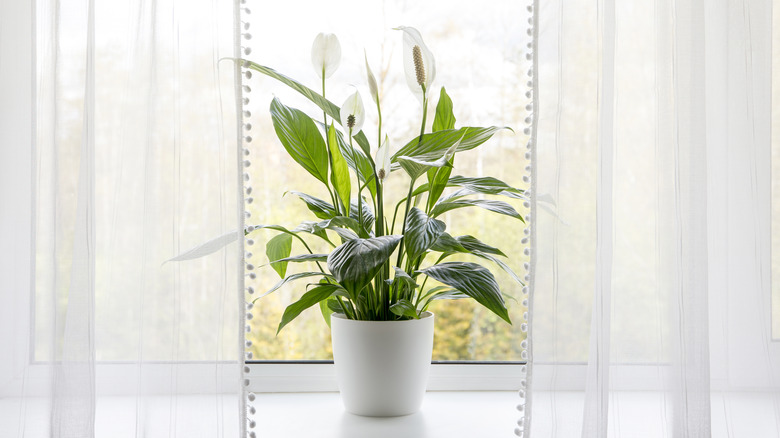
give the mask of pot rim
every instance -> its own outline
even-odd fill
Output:
[[[418,322],[426,320],[430,318],[434,318],[434,313],[430,311],[424,311],[420,319],[414,319],[398,321],[399,320],[391,321],[362,320],[355,320],[349,319],[342,313],[332,313],[331,318],[336,318],[343,321],[347,321],[351,323],[369,323],[376,324],[387,323],[391,324],[404,323],[411,323]]]

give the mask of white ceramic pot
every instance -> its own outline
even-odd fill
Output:
[[[346,410],[356,415],[388,417],[412,414],[419,410],[425,393],[432,355],[434,327],[434,314],[425,311],[419,320],[397,321],[362,321],[350,320],[340,314],[333,314],[331,319],[332,345],[338,385]]]

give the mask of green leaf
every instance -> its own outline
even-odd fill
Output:
[[[310,211],[317,217],[321,219],[330,219],[338,215],[337,214],[333,206],[329,203],[320,199],[304,193],[295,191],[288,192],[291,193],[299,197],[307,206]]]
[[[465,253],[469,252],[466,248],[462,246],[460,242],[449,234],[444,231],[433,244],[430,248],[431,250],[444,253]]]
[[[433,168],[428,170],[428,183],[430,188],[428,196],[427,205],[428,206],[426,211],[430,211],[439,199],[448,184],[448,180],[451,172],[454,159],[454,156],[450,161],[450,166],[445,166],[437,169]]]
[[[284,312],[280,323],[277,330],[277,336],[281,329],[298,316],[301,312],[331,296],[334,291],[340,288],[340,286],[331,284],[321,284],[311,289],[302,295],[300,299],[287,307]]]
[[[413,181],[414,181],[431,168],[447,166],[452,167],[448,160],[444,159],[440,159],[435,161],[426,161],[412,157],[400,156],[402,157],[398,157],[398,163],[407,173]]]
[[[491,177],[481,177],[473,178],[458,176],[452,176],[447,182],[446,187],[462,187],[464,190],[458,190],[459,196],[466,196],[472,194],[482,194],[506,196],[515,199],[529,200],[524,191],[520,189],[514,188],[501,181]],[[421,185],[414,190],[413,197],[430,190],[430,181],[429,183]]]
[[[451,299],[449,300],[469,298],[469,296],[462,292],[455,289],[448,288],[448,289],[435,293],[430,296],[429,301],[438,300]]]
[[[311,231],[298,229],[304,225],[302,223],[299,227],[292,231],[291,231],[284,227],[279,225],[258,225],[252,226],[253,230],[264,229],[269,229],[277,231],[288,234],[297,239],[306,247],[306,241],[296,234],[301,231],[309,232]],[[310,233],[320,237],[332,244],[328,238],[327,240],[327,235],[321,235],[318,233]]]
[[[492,261],[513,278],[520,285],[524,286],[525,284],[521,279],[506,263],[490,254],[485,253],[480,251],[473,251],[472,254],[485,259]]]
[[[399,157],[405,156],[425,161],[430,161],[437,160],[446,154],[449,148],[461,140],[455,152],[459,152],[472,149],[482,144],[491,138],[498,131],[510,128],[493,126],[488,128],[480,127],[465,127],[457,129],[444,130],[423,135],[422,142],[418,137],[412,140],[394,154],[390,161],[396,163]]]
[[[437,204],[455,200],[474,194],[471,190],[461,188],[450,193],[440,198]]]
[[[447,233],[443,233],[430,249],[446,254],[459,253],[472,254],[485,259],[491,260],[508,273],[517,281],[521,284],[524,284],[516,274],[503,262],[492,255],[493,254],[506,257],[506,255],[499,249],[483,243],[472,236],[468,235],[461,236],[454,238]]]
[[[349,173],[349,168],[342,154],[341,149],[338,144],[335,127],[332,123],[328,131],[328,140],[332,162],[332,166],[331,181],[338,197],[344,207],[344,211],[349,212],[350,206],[351,181]]]
[[[303,272],[301,273],[296,273],[286,277],[273,286],[273,287],[254,299],[253,303],[259,299],[266,296],[282,287],[283,286],[288,283],[299,279],[314,276],[321,276],[329,278],[335,278],[329,274],[325,274],[321,272]]]
[[[288,234],[280,234],[269,240],[266,246],[266,254],[269,260],[272,264],[272,267],[282,279],[286,276],[287,262],[279,262],[280,260],[290,256],[292,245],[292,236]]]
[[[466,249],[471,252],[478,251],[485,253],[499,255],[507,257],[501,250],[492,246],[486,244],[474,237],[469,235],[463,235],[456,238],[459,243]]]
[[[437,132],[437,131],[453,129],[456,120],[453,113],[453,104],[450,98],[447,94],[444,87],[442,87],[440,93],[439,102],[438,100],[434,121],[432,127],[433,132]]]
[[[340,108],[316,92],[291,78],[279,73],[268,67],[263,66],[251,61],[242,59],[240,62],[248,68],[259,72],[277,80],[283,83],[292,89],[300,93],[322,109],[337,122],[340,123]],[[360,146],[366,155],[370,155],[370,145],[362,131],[352,136]]]
[[[325,301],[327,301],[327,305],[331,313],[344,313],[343,309],[341,307],[336,299],[329,299]]]
[[[471,297],[507,322],[511,324],[510,318],[498,285],[493,275],[489,270],[478,264],[467,262],[449,262],[432,266],[418,271],[444,284],[452,287]]]
[[[448,182],[448,186],[458,186],[470,190],[475,193],[494,195],[501,194],[508,196],[516,197],[519,199],[526,199],[522,195],[524,191],[510,186],[502,181],[492,177],[474,177],[452,176]],[[508,192],[507,194],[501,193],[505,191]]]
[[[331,327],[331,316],[334,312],[330,306],[331,301],[333,301],[338,309],[338,304],[336,303],[336,299],[332,297],[328,298],[319,302],[319,306],[324,320],[329,328]]]
[[[313,228],[320,231],[330,230],[335,232],[344,240],[351,240],[359,237],[356,233],[359,228],[357,220],[355,219],[342,216],[335,216],[333,218],[316,223]]]
[[[407,273],[399,267],[394,266],[395,275],[393,280],[389,279],[385,280],[386,283],[391,285],[395,283],[406,286],[406,289],[411,290],[409,291],[416,289],[418,286],[415,280]]]
[[[415,319],[419,319],[419,316],[415,307],[408,299],[402,299],[390,306],[390,311],[394,314],[402,317],[406,317]]]
[[[327,185],[328,167],[328,155],[325,143],[313,120],[301,111],[284,105],[275,97],[271,104],[270,110],[274,128],[279,139],[290,156],[313,176]]]
[[[376,181],[374,177],[375,171],[371,160],[360,150],[353,147],[345,141],[342,133],[337,130],[336,136],[341,153],[348,165],[355,173],[358,177],[361,186],[368,180],[366,187],[371,192],[372,198],[376,196]]]
[[[417,207],[412,207],[407,216],[407,222],[406,231],[404,235],[405,239],[406,252],[410,260],[415,260],[427,251],[441,235],[446,230],[446,224],[442,221],[430,217]]]
[[[319,222],[316,226],[326,229],[334,230],[338,227],[345,227],[350,229],[356,232],[359,230],[359,225],[356,219],[348,217],[342,216],[337,216],[330,219]]]
[[[466,207],[475,206],[497,213],[509,216],[525,222],[521,215],[509,204],[504,201],[472,199],[462,199],[453,201],[439,202],[430,213],[433,218],[451,210]]]
[[[274,265],[274,264],[291,262],[295,263],[310,262],[325,262],[327,259],[327,254],[303,254],[301,255],[293,256],[280,259],[270,262],[269,264]]]
[[[372,280],[383,264],[390,256],[403,236],[397,235],[390,235],[365,239],[353,239],[336,248],[328,257],[327,264],[330,271],[336,279],[349,293],[351,298],[357,297],[358,293]]]
[[[342,240],[342,244],[343,243],[350,240],[358,239],[360,236],[353,231],[347,228],[337,227],[336,226],[327,228],[337,233]]]
[[[333,245],[329,239],[326,232],[323,228],[318,226],[318,222],[314,221],[304,221],[294,229],[293,228],[292,233],[305,232],[319,237]]]
[[[365,238],[370,237],[370,233],[373,228],[375,217],[370,205],[364,198],[361,203],[362,205],[362,229],[353,228],[361,237]],[[351,217],[356,223],[359,219],[357,202],[353,202],[352,206]]]
[[[399,157],[398,160],[399,165],[407,172],[413,181],[414,181],[425,172],[429,172],[435,168],[452,167],[454,162],[454,156],[463,138],[462,137],[446,151],[442,157],[435,161],[430,162],[411,157]],[[446,181],[450,171],[449,169],[446,173],[447,177],[442,178]],[[429,180],[431,177],[429,173]]]

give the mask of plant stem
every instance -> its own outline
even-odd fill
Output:
[[[417,308],[419,304],[423,297],[423,293],[424,287],[429,277],[426,275],[424,279],[422,284],[419,289],[420,291],[417,296],[417,299],[415,303],[415,308]]]
[[[418,144],[422,143],[423,134],[424,134],[427,116],[427,106],[428,102],[425,88],[424,85],[422,89],[423,93],[423,101],[422,120]],[[405,233],[408,213],[410,209],[413,190],[415,180],[413,178],[410,183],[409,191],[407,196],[402,229],[402,235]],[[402,236],[399,246],[399,251],[397,263],[397,266],[401,266],[404,244],[404,239]]]
[[[396,205],[394,212],[392,223],[389,231],[390,231],[391,235],[394,231],[394,228],[398,210],[402,204],[406,199],[407,198],[404,198],[399,201]]]
[[[352,314],[347,310],[348,308],[344,304],[340,296],[337,296],[336,298],[339,305],[342,309],[342,310],[349,320],[350,319],[356,319],[353,314]]]
[[[325,70],[323,65],[322,84],[322,95],[323,99],[326,99],[325,90]],[[325,126],[327,127],[327,116],[326,112],[323,107],[323,117]]]
[[[408,213],[410,209],[411,205],[411,201],[414,184],[415,180],[411,180],[407,197],[402,228],[401,230],[402,236],[403,236],[406,230],[407,221]],[[397,262],[396,266],[402,266],[404,243],[405,238],[406,237],[402,237],[399,244],[399,250]]]
[[[323,108],[323,120],[325,132],[326,151],[328,156],[329,171],[332,172],[333,168],[332,156],[330,151],[330,147],[328,131],[329,131],[327,120],[327,113]],[[326,185],[330,194],[334,209],[337,215],[340,215],[340,210],[338,200],[336,196],[330,187],[330,184],[326,182]],[[323,66],[322,83],[322,94],[323,100],[325,97],[325,83],[324,68]]]
[[[419,139],[418,144],[422,142],[422,138],[425,130],[426,121],[427,117],[427,111],[428,101],[426,93],[424,87],[423,89],[423,109],[422,120]]]
[[[358,188],[358,223],[359,229],[363,229],[363,223],[362,219],[363,215],[362,208],[362,189],[360,186],[361,177],[361,173],[357,164],[354,154],[355,153],[354,148],[352,144],[352,128],[349,128],[349,143],[351,151],[352,159],[355,164],[355,168],[357,176]]]
[[[385,261],[379,273],[375,280],[375,289],[378,293],[381,305],[381,311],[383,319],[387,319],[389,308],[387,293],[387,286],[383,281],[389,277],[389,262]],[[375,213],[375,236],[380,237],[385,235],[384,224],[383,197],[383,188],[378,177],[374,174],[375,179],[377,198],[377,203]]]

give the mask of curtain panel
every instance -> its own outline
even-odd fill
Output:
[[[196,260],[172,263],[169,259],[214,237],[241,229],[243,210],[239,112],[238,49],[237,1],[183,1],[170,0],[118,2],[99,0],[41,0],[28,7],[34,14],[34,40],[17,48],[34,52],[33,84],[35,136],[32,157],[32,240],[29,289],[2,288],[3,330],[0,334],[2,363],[0,379],[0,436],[6,437],[149,437],[168,436],[235,437],[241,432],[241,372],[243,341],[243,249],[237,243]],[[3,66],[16,55],[13,50],[2,52]]]
[[[535,154],[536,192],[531,342],[532,360],[525,425],[517,434],[532,437],[777,437],[780,433],[780,346],[771,336],[770,218],[772,1],[661,0],[638,2],[560,0],[538,3],[538,128]]]

